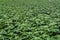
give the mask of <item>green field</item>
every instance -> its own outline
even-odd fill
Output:
[[[0,40],[60,40],[60,0],[0,0]]]

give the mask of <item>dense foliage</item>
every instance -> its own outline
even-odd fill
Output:
[[[0,40],[60,40],[60,0],[0,0]]]

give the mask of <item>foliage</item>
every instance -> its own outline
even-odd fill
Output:
[[[0,0],[0,40],[60,40],[60,0]]]

